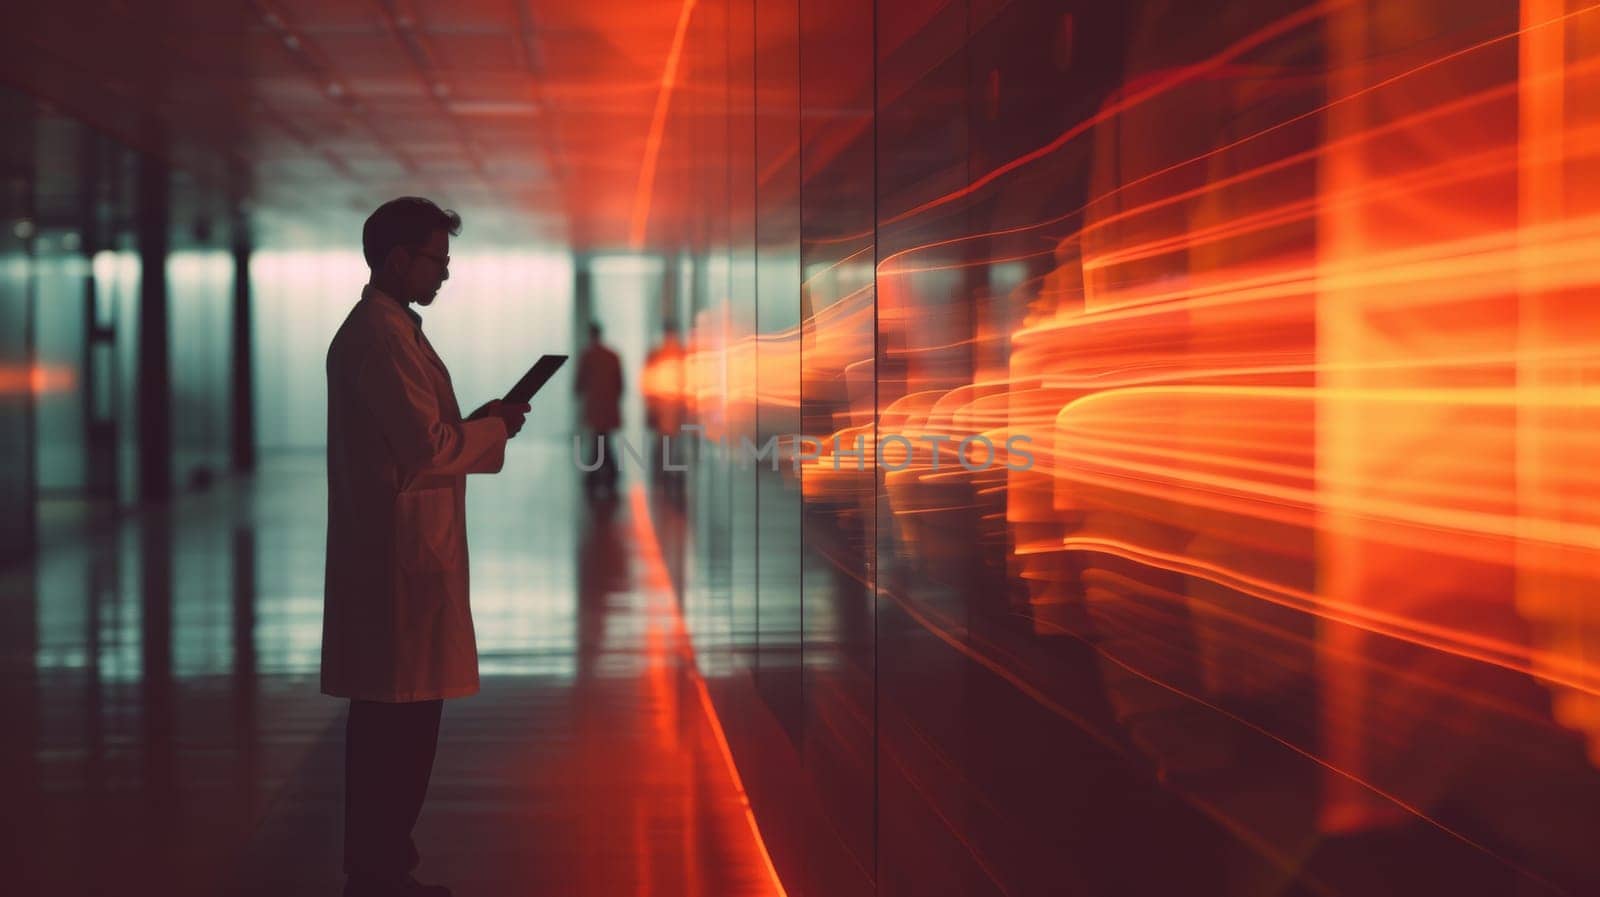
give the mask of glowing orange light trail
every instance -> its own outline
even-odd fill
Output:
[[[629,492],[629,506],[635,532],[635,541],[644,564],[647,590],[658,611],[669,618],[676,645],[685,660],[684,669],[692,682],[705,720],[712,733],[743,810],[744,816],[775,897],[786,897],[786,891],[774,866],[716,710],[695,657],[694,648],[676,601],[672,597],[676,591],[660,547],[649,505],[642,487],[635,485]]]
[[[880,226],[904,221],[974,193],[1014,171],[1053,154],[1097,125],[1189,81],[1222,68],[1228,61],[1287,33],[1317,22],[1330,10],[1340,6],[1348,0],[1327,0],[1290,15],[1235,43],[1207,61],[1180,69],[1162,78],[1154,84],[1108,106],[1086,120],[1064,132],[1048,144],[993,169],[965,186],[880,222]]]
[[[642,249],[645,239],[663,135],[688,27],[697,0],[683,0],[674,34],[665,63],[640,170],[629,233],[630,246],[636,251]]]
[[[0,395],[32,392],[36,395],[70,390],[76,382],[75,372],[71,367],[36,364],[29,366],[0,367]]]
[[[941,270],[945,268],[911,269],[895,267],[900,259],[935,249],[1043,229],[1072,219],[1135,188],[1234,150],[1295,125],[1326,114],[1337,107],[1356,101],[1452,62],[1458,61],[1498,45],[1524,37],[1549,32],[1578,17],[1600,10],[1600,4],[1594,4],[1526,24],[1518,30],[1484,40],[1421,63],[1371,84],[1363,86],[1324,104],[1186,159],[1118,184],[1074,210],[1039,222],[980,232],[929,242],[892,253],[880,260],[880,276],[923,270]],[[956,268],[992,264],[989,258],[949,265]],[[934,202],[943,203],[956,196],[937,198]],[[872,232],[863,232],[853,238],[871,237]],[[1058,139],[1062,146],[1071,141]],[[1549,78],[1542,73],[1537,78]]]
[[[1054,608],[1073,608],[1104,624],[1121,613],[1144,650],[1115,661],[1166,688],[1165,665],[1188,662],[1200,681],[1262,703],[1298,676],[1317,676],[1315,710],[1325,741],[1300,747],[1336,778],[1318,811],[1325,832],[1379,825],[1395,807],[1424,808],[1432,797],[1393,751],[1432,709],[1401,719],[1381,717],[1376,697],[1397,686],[1422,707],[1444,695],[1532,718],[1539,714],[1491,689],[1470,690],[1429,666],[1441,657],[1525,675],[1549,692],[1555,721],[1581,735],[1600,764],[1600,623],[1591,606],[1600,562],[1600,479],[1589,460],[1600,447],[1600,268],[1600,118],[1589,98],[1600,90],[1600,57],[1590,45],[1599,4],[1568,11],[1556,0],[1529,0],[1512,30],[1486,38],[1423,19],[1445,45],[1390,47],[1369,3],[1315,5],[1196,65],[1133,85],[1053,143],[878,226],[906,221],[1008,180],[1081,137],[1092,169],[1090,200],[1030,225],[999,219],[982,232],[937,239],[880,259],[874,285],[801,332],[702,344],[702,365],[727,381],[688,377],[693,402],[737,422],[751,406],[814,409],[847,451],[861,437],[864,466],[830,444],[799,469],[805,499],[845,515],[876,507],[881,489],[892,514],[878,518],[913,565],[971,550],[971,537],[1002,540],[1033,626],[1051,632]],[[1299,649],[1322,660],[1317,672],[1239,669],[1227,626],[1246,626],[1271,605],[1310,620]],[[890,470],[875,470],[875,439],[890,434],[945,437],[1033,435],[1036,464],[1026,471],[961,470],[953,446],[885,447]],[[1278,80],[1287,100],[1231,79],[1273,80],[1242,53],[1320,24],[1327,71]],[[951,339],[930,315],[969,300],[967,283],[1007,283],[999,328],[952,314],[970,338]],[[1191,650],[1140,631],[1141,597],[1162,594],[1196,620]],[[1242,135],[1160,130],[1204,104],[1252,123]],[[920,623],[939,625],[911,596],[897,596]],[[1212,694],[1178,688],[1199,705],[1227,710]],[[803,372],[751,378],[771,360]],[[877,308],[875,347],[857,304]],[[1276,101],[1284,112],[1267,122],[1247,117]],[[876,377],[875,391],[849,390],[863,370]],[[1271,721],[1243,720],[1276,740]],[[1026,278],[991,273],[1020,263]],[[1417,652],[1379,663],[1380,651]]]

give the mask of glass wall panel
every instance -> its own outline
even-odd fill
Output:
[[[879,672],[879,842],[880,894],[919,894],[947,888],[963,893],[989,893],[993,887],[967,836],[985,818],[980,769],[972,769],[975,749],[994,733],[968,729],[973,711],[996,697],[962,655],[940,639],[973,619],[970,611],[1005,600],[1004,592],[983,588],[983,524],[993,518],[994,490],[957,464],[954,444],[942,446],[927,439],[955,434],[954,403],[945,397],[974,383],[974,309],[968,294],[979,267],[968,263],[969,203],[957,200],[924,217],[906,214],[922,204],[956,192],[968,184],[971,137],[971,66],[966,3],[888,4],[881,10],[877,43],[878,211],[878,400],[885,453],[878,496]]]
[[[734,61],[750,46],[752,97],[728,89],[719,115],[706,81],[675,112],[666,148],[685,196],[711,197],[667,243],[693,247],[696,330],[681,393],[731,433],[743,395],[754,395],[756,436],[804,432],[826,442],[804,469],[756,467],[754,514],[740,517],[732,461],[700,464],[688,482],[694,532],[719,560],[690,570],[686,591],[724,590],[754,552],[753,698],[734,669],[714,692],[769,847],[791,893],[974,894],[1586,893],[1600,878],[1580,839],[1597,813],[1594,697],[1592,478],[1584,474],[1597,357],[1592,247],[1596,11],[1559,0],[1319,4],[1263,0],[1214,5],[882,0],[872,4],[758,4],[747,27],[732,4],[699,8],[689,70],[745,77]],[[748,128],[752,153],[753,330],[739,311],[741,270],[712,261],[740,244],[740,193],[706,185],[740,171],[737,131]],[[844,453],[863,435],[868,470]],[[721,616],[695,623],[698,644]]]
[[[36,318],[34,323],[36,363],[52,373],[50,388],[38,392],[36,411],[38,450],[38,485],[43,494],[76,495],[86,486],[87,444],[84,419],[86,394],[82,374],[87,338],[84,293],[88,264],[79,251],[66,249],[63,244],[70,231],[53,230],[36,236],[33,260],[33,284]]]
[[[231,340],[235,265],[231,251],[186,249],[174,252],[168,259],[169,331],[173,347],[171,369],[174,474],[178,483],[202,484],[228,468],[229,459],[232,358]]]
[[[100,321],[113,336],[110,344],[101,346],[95,354],[94,386],[97,418],[111,422],[112,431],[107,445],[117,501],[125,505],[137,501],[137,429],[134,417],[138,404],[137,358],[138,348],[138,308],[142,260],[137,252],[125,249],[102,249],[91,258]]]
[[[789,437],[800,432],[800,378],[802,327],[800,223],[799,3],[757,3],[754,12],[752,45],[756,107],[753,130],[755,183],[754,250],[756,260],[754,365],[755,441],[764,447],[770,439],[782,443],[776,471],[767,463],[756,464],[756,561],[757,595],[754,683],[761,702],[751,711],[750,731],[768,736],[752,738],[749,756],[767,755],[782,759],[748,776],[766,786],[766,800],[757,804],[764,826],[771,828],[774,854],[786,881],[797,882],[808,854],[801,824],[804,789],[796,784],[802,723],[800,551],[801,540],[800,487],[793,470],[796,449]]]
[[[800,4],[801,224],[801,433],[823,440],[818,458],[800,469],[804,507],[800,558],[805,715],[802,760],[820,811],[808,831],[808,894],[872,894],[876,756],[874,565],[877,514],[875,465],[867,462],[876,446],[875,291],[875,166],[873,10],[871,5],[839,0]]]
[[[729,419],[728,434],[732,464],[730,487],[730,583],[725,621],[719,626],[727,635],[719,640],[713,659],[727,676],[749,676],[758,613],[760,478],[771,467],[740,449],[744,445],[761,446],[758,433],[759,359],[754,349],[759,332],[755,230],[757,186],[754,31],[757,0],[727,0],[722,35],[710,35],[714,45],[725,49],[726,67],[710,69],[721,82],[712,84],[706,101],[725,118],[727,218],[726,243],[730,336],[741,352],[729,364],[744,383]]]
[[[29,509],[22,517],[41,510],[54,533],[56,523],[72,524],[115,503],[129,505],[137,499],[137,328],[140,267],[132,230],[137,216],[133,174],[141,156],[59,110],[1,90],[8,135],[6,237],[13,242],[29,315],[10,332],[26,350],[13,373],[31,396],[33,414],[17,421],[10,434],[29,443],[29,456],[16,469],[47,503],[36,506],[33,494],[17,496]],[[171,386],[176,400],[200,411],[185,418],[178,446],[202,454],[201,461],[214,473],[225,452],[228,345],[190,315],[172,317],[173,338],[194,351],[193,358],[179,357],[180,368],[196,370]],[[194,308],[193,289],[177,297],[180,308]]]
[[[40,380],[36,401],[37,482],[42,497],[80,498],[88,481],[88,442],[85,427],[85,401],[89,397],[84,377],[87,331],[85,293],[88,266],[82,252],[84,221],[82,198],[90,186],[84,182],[85,128],[78,123],[30,104],[21,113],[31,121],[20,124],[13,139],[22,142],[31,158],[25,161],[26,176],[11,182],[28,195],[30,209],[6,225],[29,241],[34,310],[33,349]]]
[[[33,406],[30,338],[32,310],[28,263],[24,243],[7,229],[0,229],[0,507],[8,510],[0,518],[0,558],[10,561],[31,551],[35,536],[34,493],[34,436],[32,429]],[[19,210],[7,204],[3,210],[13,216]]]

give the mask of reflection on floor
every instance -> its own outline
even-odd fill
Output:
[[[0,576],[0,707],[7,729],[1,749],[9,893],[315,895],[338,893],[343,704],[317,692],[325,500],[320,457],[275,458],[257,478],[47,548],[35,564]],[[740,895],[778,892],[682,638],[681,619],[653,539],[655,528],[641,516],[643,498],[588,510],[575,498],[560,445],[515,444],[503,476],[474,479],[470,494],[473,596],[484,678],[482,695],[447,703],[434,781],[416,836],[425,856],[418,877],[449,883],[460,895]]]

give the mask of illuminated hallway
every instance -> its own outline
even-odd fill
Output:
[[[309,895],[335,893],[339,882],[343,705],[317,695],[323,505],[319,458],[288,458],[273,463],[249,485],[177,504],[173,509],[43,551],[35,574],[12,573],[3,581],[10,612],[45,595],[51,603],[34,647],[7,636],[7,795],[39,811],[30,824],[7,835],[28,875],[26,893],[111,893],[129,881],[168,881],[170,894]],[[474,494],[475,602],[486,685],[481,696],[448,704],[430,796],[416,835],[425,857],[420,873],[450,882],[462,894],[778,894],[682,642],[682,627],[655,531],[676,518],[641,525],[642,496],[586,511],[576,498],[561,444],[520,446],[507,465],[527,474],[520,487]],[[86,840],[96,846],[94,863],[81,861]],[[536,502],[546,512],[528,521],[526,509]],[[164,639],[152,617],[173,622]]]
[[[0,893],[415,896],[401,834],[443,697],[437,770],[416,830],[422,877],[468,897],[742,897],[1590,897],[1600,890],[1600,209],[1600,0],[59,0],[11,4],[0,37],[0,530]],[[395,724],[358,763],[344,756],[348,698],[356,719]],[[501,398],[531,364],[566,357],[528,407]],[[393,813],[347,813],[343,787],[386,765],[391,788],[355,789]],[[616,466],[584,460],[603,439]]]

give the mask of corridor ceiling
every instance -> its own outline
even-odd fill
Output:
[[[421,193],[464,212],[468,237],[505,242],[536,241],[601,250],[624,247],[663,98],[674,41],[695,0],[116,0],[32,0],[27,8],[12,3],[0,41],[0,80],[34,99],[44,114],[80,119],[128,144],[170,159],[200,189],[242,201],[262,220],[288,222],[286,233],[315,241],[394,195]],[[656,232],[676,204],[656,200],[649,231]]]

